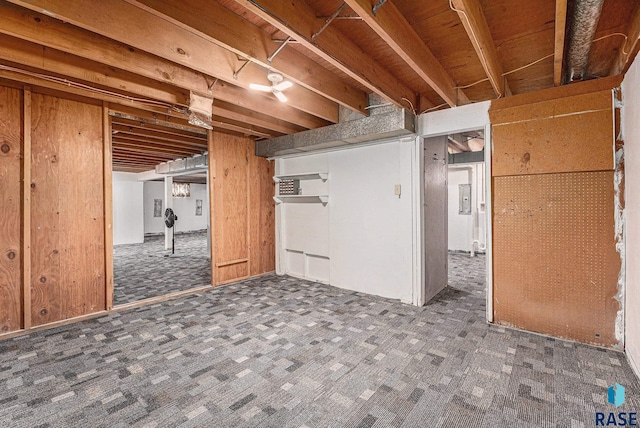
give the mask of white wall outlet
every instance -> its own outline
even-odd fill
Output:
[[[398,196],[399,198],[401,195],[401,186],[400,184],[396,184],[394,187],[394,195]]]

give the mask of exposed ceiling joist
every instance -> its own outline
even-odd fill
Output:
[[[38,12],[45,12],[51,16],[85,29],[145,51],[206,74],[248,88],[250,83],[264,81],[266,73],[262,67],[248,65],[234,80],[234,73],[241,62],[237,58],[235,54],[173,23],[145,11],[122,0],[86,0],[82,2],[52,2],[48,0],[10,0],[11,2]],[[338,111],[337,104],[303,87],[295,86],[289,89],[289,105],[311,114],[333,122],[338,122]]]
[[[565,44],[567,17],[567,0],[556,0],[555,5],[555,42],[554,51],[554,85],[559,87],[562,83]]]
[[[271,35],[216,2],[204,2],[197,0],[184,0],[177,2],[170,0],[125,0],[128,2],[144,9],[150,13],[169,20],[183,28],[222,46],[239,55],[249,58],[263,67],[270,68],[285,75],[296,83],[305,87],[344,106],[366,114],[367,97],[364,92],[349,85],[334,74],[309,58],[290,48],[281,50],[270,64],[267,59],[280,45],[273,42]]]
[[[215,98],[229,102],[245,108],[255,108],[272,116],[310,129],[326,125],[326,121],[311,114],[299,110],[275,100],[221,81],[217,81],[208,75],[174,63],[107,38],[73,26],[39,13],[25,10],[0,1],[0,32],[12,36],[88,59],[162,82],[171,84],[191,91],[205,93],[211,88]]]
[[[498,53],[486,19],[481,6],[479,0],[451,0],[454,6],[474,48],[497,97],[502,97],[511,95],[511,91],[505,76],[503,74],[503,68],[498,57]]]
[[[418,97],[410,88],[401,82],[387,70],[360,49],[355,43],[334,27],[328,26],[314,39],[313,37],[323,25],[325,20],[317,17],[312,9],[304,2],[295,2],[276,0],[233,0],[281,31],[295,39],[300,44],[325,60],[371,91],[394,103],[399,106],[407,106],[402,101],[403,97],[410,100],[413,105],[417,105]]]
[[[149,79],[89,60],[54,49],[46,48],[40,45],[0,33],[0,56],[3,60],[35,69],[49,75],[56,74],[73,78],[104,87],[117,89],[118,91],[171,104],[188,105],[189,92],[176,87]]]
[[[182,130],[159,125],[155,125],[139,120],[133,120],[117,117],[112,117],[112,124],[138,129],[145,131],[151,131],[156,134],[165,136],[167,138],[172,139],[176,137],[205,145],[207,144],[207,139],[206,132],[202,134]]]
[[[188,123],[186,118],[179,119],[166,115],[159,115],[140,110],[129,106],[115,105],[109,105],[109,112],[112,122],[126,120],[132,121],[155,127],[154,129],[165,128],[170,132],[186,132],[190,134],[196,134],[206,139],[207,137],[207,130]]]
[[[139,127],[135,127],[124,124],[121,124],[117,122],[112,122],[112,134],[118,134],[129,135],[144,138],[148,138],[164,142],[170,145],[174,145],[177,147],[181,147],[202,148],[206,150],[207,146],[202,140],[198,140],[185,137],[181,137]]]
[[[147,145],[152,147],[165,148],[172,151],[191,152],[199,153],[207,150],[206,146],[198,146],[174,143],[153,139],[143,135],[138,135],[124,131],[120,131],[117,126],[113,126],[112,134],[114,139],[118,139],[120,141],[128,141],[132,143],[139,143],[142,145]]]
[[[176,157],[184,156],[188,157],[194,154],[199,154],[202,153],[194,150],[178,149],[176,148],[170,149],[152,144],[147,144],[121,139],[123,138],[112,138],[113,150],[116,151],[149,154],[150,156],[154,155]]]
[[[190,95],[176,87],[139,76],[53,49],[43,47],[36,44],[9,36],[0,34],[0,58],[19,64],[39,73],[49,75],[53,73],[78,79],[82,85],[86,82],[111,91],[137,97],[141,97],[184,106]],[[285,134],[299,132],[305,128],[219,100],[214,100],[213,115],[223,119],[230,119]]]
[[[640,50],[640,2],[636,8],[634,15],[628,27],[626,40],[623,44],[615,60],[609,75],[613,76],[614,75],[625,73]]]
[[[462,91],[455,89],[455,84],[444,68],[424,42],[393,3],[388,1],[380,7],[374,16],[370,0],[346,0],[346,2],[409,66],[451,106],[459,105],[469,100]]]

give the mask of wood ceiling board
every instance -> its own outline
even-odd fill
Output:
[[[555,26],[555,0],[538,0],[534,1],[526,0],[480,0],[481,5],[486,17],[493,39],[497,45],[509,40],[514,40],[535,33],[546,30],[551,30],[554,34]],[[548,40],[550,46],[554,46],[554,35]]]
[[[391,1],[379,8],[374,16],[371,0],[346,0],[347,4],[381,37],[404,62],[437,92],[446,101],[452,106],[457,105],[466,98],[463,92],[453,89],[456,85],[448,73],[416,31]]]
[[[640,48],[640,2],[631,17],[625,32],[628,36],[628,40],[623,52],[622,48],[617,56],[611,69],[608,75],[615,75],[625,73],[637,55]]]
[[[374,61],[345,35],[332,25],[328,26],[313,42],[310,37],[323,25],[324,20],[318,17],[314,9],[303,1],[293,2],[283,2],[279,0],[259,0],[259,8],[249,0],[235,0],[240,4],[294,38],[306,47],[330,62],[371,91],[377,93],[386,99],[399,105],[402,98],[407,98],[415,104],[417,100],[416,94],[391,74],[382,66]]]
[[[553,80],[554,64],[553,56],[554,52],[554,28],[549,28],[544,31],[526,34],[519,38],[503,42],[498,47],[498,54],[504,67],[513,94],[519,94],[547,88],[554,86]],[[535,64],[531,64],[547,56],[549,57]],[[526,67],[518,71],[511,72],[525,66]]]
[[[305,56],[285,46],[271,62],[267,62],[268,58],[281,44],[273,42],[270,35],[250,22],[224,7],[214,2],[203,2],[199,0],[183,0],[179,3],[169,0],[126,0],[130,3],[138,6],[149,12],[168,20],[191,32],[209,40],[241,56],[250,58],[264,67],[265,80],[268,67],[282,73],[294,82],[348,108],[365,113],[367,96],[364,92],[356,89]]]
[[[480,0],[493,38],[497,48],[499,59],[503,66],[504,72],[508,72],[542,58],[555,52],[555,0],[542,0],[534,2],[522,0],[501,0],[497,1]],[[553,86],[553,58],[512,74],[506,76],[514,94],[533,91]]]
[[[45,15],[3,2],[0,5],[0,32],[101,63],[196,92],[207,93],[209,85],[214,83],[215,79],[207,75],[99,35],[70,25]],[[219,81],[213,87],[214,97],[239,105],[266,112],[270,115],[309,128],[324,126],[328,122],[314,116],[291,107],[263,94],[239,88],[238,86]]]
[[[594,40],[613,33],[618,33],[627,34],[629,27],[631,21],[637,8],[640,3],[636,0],[607,0],[604,3],[594,38]],[[615,62],[625,43],[624,37],[620,36],[613,36],[592,43],[589,58],[589,63],[587,71],[587,77],[596,76],[601,77],[608,76]],[[633,44],[633,40],[628,40],[625,47],[625,52]]]

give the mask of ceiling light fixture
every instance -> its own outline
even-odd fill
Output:
[[[250,89],[265,92],[270,92],[274,94],[278,100],[282,102],[287,102],[287,97],[281,92],[294,85],[289,81],[284,80],[283,75],[277,72],[268,69],[267,78],[271,83],[271,86],[253,83],[249,85]]]

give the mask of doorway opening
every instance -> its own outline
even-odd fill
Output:
[[[207,132],[184,127],[172,127],[111,115],[113,189],[113,225],[114,243],[113,260],[114,270],[113,305],[119,306],[187,291],[211,285],[211,256],[209,234],[210,215],[209,210],[208,170],[206,164],[180,171],[170,170],[163,174],[164,169],[155,167],[180,159],[184,160],[204,155],[207,148]]]
[[[483,129],[449,135],[447,141],[447,251],[448,285],[455,292],[472,294],[476,301],[484,303],[484,297],[476,294],[484,294],[485,289],[487,238],[486,221],[487,217],[485,190],[485,135]]]

